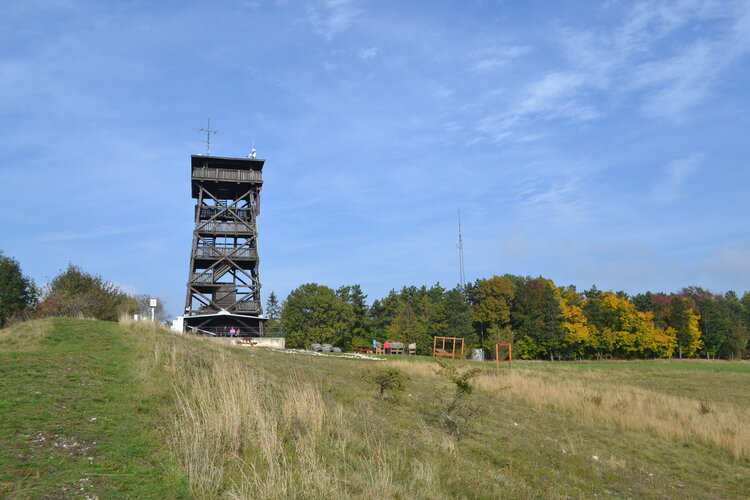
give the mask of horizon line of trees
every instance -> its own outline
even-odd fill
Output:
[[[622,291],[602,291],[595,286],[581,293],[573,286],[563,287],[544,277],[517,276],[506,274],[446,289],[438,283],[430,287],[405,286],[367,305],[367,297],[357,284],[334,289],[314,283],[299,285],[280,305],[274,291],[269,296],[266,309],[270,325],[283,328],[288,347],[304,348],[315,342],[336,345],[344,349],[371,345],[373,339],[415,343],[419,354],[431,355],[434,336],[464,337],[467,353],[474,348],[482,348],[494,355],[495,342],[512,343],[514,356],[524,359],[637,359],[674,357],[740,359],[750,357],[750,292],[745,291],[741,297],[733,290],[720,295],[692,285],[676,293],[646,292],[631,296]]]
[[[344,349],[371,345],[373,339],[415,343],[419,354],[431,354],[434,336],[463,337],[468,352],[473,348],[483,348],[493,354],[496,341],[512,343],[514,355],[524,359],[567,359],[703,357],[708,358],[739,359],[750,357],[750,292],[716,294],[694,285],[671,294],[647,292],[631,296],[622,291],[602,291],[595,287],[579,293],[574,286],[563,287],[546,278],[505,274],[446,289],[438,283],[430,287],[406,286],[368,304],[359,284],[332,288],[314,283],[299,285],[281,304],[273,291],[269,295],[266,309],[269,329],[283,329],[289,347],[307,347],[313,342],[334,344]],[[122,314],[148,314],[148,295],[128,295],[113,283],[71,264],[41,289],[21,272],[20,263],[0,252],[0,329],[17,320],[53,316],[83,317],[114,321]],[[162,321],[168,318],[160,300],[155,316]]]

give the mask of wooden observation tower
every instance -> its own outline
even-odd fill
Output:
[[[234,158],[203,155],[192,155],[191,159],[192,197],[196,200],[194,229],[185,307],[184,326],[187,331],[215,335],[227,335],[231,329],[239,330],[239,336],[264,336],[264,320],[262,314],[256,218],[260,211],[260,197],[264,160],[252,158]]]

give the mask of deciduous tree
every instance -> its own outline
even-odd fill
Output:
[[[677,347],[680,357],[684,356],[693,357],[702,346],[699,324],[699,316],[693,312],[693,300],[675,296],[672,300],[669,315],[668,324],[676,331]]]
[[[474,288],[473,304],[471,308],[472,321],[479,323],[483,331],[492,330],[493,334],[500,331],[509,324],[511,316],[511,304],[515,296],[515,285],[507,276],[496,276],[489,279],[478,280]]]
[[[341,299],[331,288],[313,283],[308,283],[301,286],[291,292],[283,304],[282,315],[282,323],[285,333],[287,346],[295,348],[304,348],[315,342],[320,343],[328,343],[346,349],[350,348],[351,333],[355,318],[352,306]]]
[[[563,342],[566,348],[568,355],[583,356],[591,341],[591,330],[586,317],[581,306],[581,302],[580,297],[573,288],[564,289],[560,294],[560,307],[562,319],[562,327],[564,334]]]
[[[16,260],[5,256],[0,250],[0,328],[13,318],[19,316],[32,309],[35,305],[37,292],[33,281],[23,275],[20,265]]]

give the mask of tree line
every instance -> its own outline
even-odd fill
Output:
[[[13,322],[32,318],[58,316],[91,318],[108,321],[117,321],[122,314],[139,314],[145,317],[150,317],[149,302],[150,296],[146,294],[133,295],[123,292],[118,285],[104,279],[100,276],[88,273],[78,266],[71,263],[46,285],[39,287],[29,278],[24,275],[18,261],[5,255],[0,250],[0,329]],[[164,322],[168,317],[162,301],[159,300],[155,312],[155,318]]]
[[[281,304],[273,291],[268,297],[266,310],[269,331],[283,329],[288,347],[308,347],[312,342],[327,343],[346,349],[371,345],[372,340],[416,343],[418,354],[431,354],[434,336],[463,337],[467,349],[482,348],[493,354],[496,341],[512,343],[514,356],[526,359],[566,359],[702,357],[709,358],[738,359],[750,357],[750,292],[716,294],[699,287],[687,287],[676,293],[654,293],[650,291],[631,296],[624,292],[602,291],[595,287],[579,293],[574,286],[562,287],[543,277],[534,278],[506,274],[476,281],[449,289],[437,284],[430,287],[406,286],[368,304],[360,285],[343,286],[336,289],[313,283],[304,284],[292,291]],[[115,284],[71,264],[42,288],[23,275],[19,262],[0,252],[0,328],[15,320],[51,316],[85,317],[113,321],[123,314],[148,314],[148,295],[128,295]],[[159,301],[157,319],[167,320],[163,302]]]
[[[496,341],[512,343],[514,356],[526,359],[633,359],[683,357],[738,359],[750,357],[750,292],[716,294],[698,287],[687,287],[676,293],[654,293],[650,291],[631,296],[621,291],[602,291],[595,287],[580,293],[574,286],[561,287],[544,277],[533,278],[506,274],[447,289],[438,284],[428,287],[407,286],[369,304],[359,285],[343,286],[335,290],[315,283],[304,284],[293,290],[281,305],[273,291],[269,297],[266,310],[270,326],[282,326],[288,347],[304,348],[315,342],[336,345],[345,349],[371,345],[373,339],[417,344],[418,354],[431,354],[434,336],[463,337],[467,348],[482,348],[493,354]]]

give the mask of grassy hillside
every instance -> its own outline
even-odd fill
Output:
[[[26,324],[0,334],[0,496],[15,498],[61,497],[140,498],[182,497],[277,498],[367,497],[372,498],[588,498],[592,496],[654,498],[743,498],[750,489],[749,364],[644,362],[632,363],[530,363],[497,370],[488,364],[474,381],[475,415],[470,418],[460,442],[447,428],[436,404],[452,392],[451,383],[436,375],[431,359],[394,357],[380,361],[311,356],[221,345],[207,339],[188,338],[161,331],[92,321],[59,320]],[[410,377],[401,397],[380,399],[374,386],[361,379],[364,373],[386,366],[396,368]]]
[[[0,497],[19,498],[82,498],[94,494],[102,498],[126,497],[137,498],[170,498],[187,491],[187,483],[163,444],[164,418],[160,401],[168,396],[168,388],[154,388],[138,374],[146,351],[116,323],[61,319],[29,322],[0,332]]]

